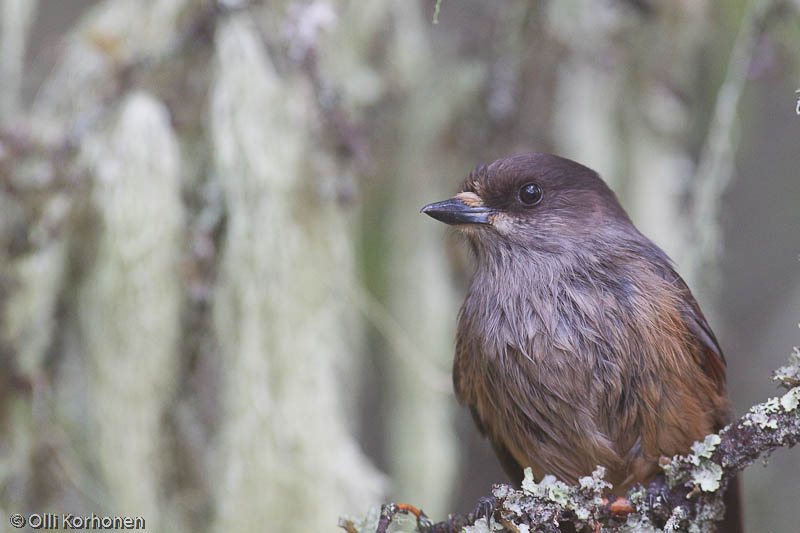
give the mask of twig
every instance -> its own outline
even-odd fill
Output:
[[[443,2],[443,0],[437,0],[434,8],[433,21],[432,19],[433,24],[438,24],[439,22],[439,17],[441,6]]]
[[[714,262],[718,256],[721,230],[719,218],[720,198],[730,182],[734,172],[734,160],[738,143],[737,131],[738,107],[746,82],[752,56],[756,48],[763,23],[777,3],[772,0],[751,0],[744,13],[733,45],[724,80],[718,91],[714,108],[704,145],[701,151],[694,179],[693,211],[690,225],[687,229],[691,234],[689,240],[692,250],[687,259],[694,263],[688,267],[689,272],[703,273],[707,265]],[[702,280],[706,284],[712,283],[717,276],[706,274]]]

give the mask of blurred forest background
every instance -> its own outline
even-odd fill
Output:
[[[731,396],[739,412],[776,392],[768,377],[798,341],[800,314],[800,115],[800,3],[795,1],[627,0],[445,0],[437,11],[433,0],[0,0],[0,272],[2,377],[0,381],[0,507],[3,513],[59,512],[144,516],[149,531],[334,531],[340,514],[363,516],[368,507],[389,499],[421,505],[433,518],[470,510],[492,483],[506,480],[491,452],[453,397],[450,376],[455,317],[472,269],[465,247],[442,226],[417,213],[421,205],[450,196],[473,166],[513,153],[545,150],[570,157],[598,170],[615,190],[638,226],[672,256],[709,317],[727,355]],[[798,451],[784,450],[745,473],[746,518],[753,531],[797,532],[800,471]]]

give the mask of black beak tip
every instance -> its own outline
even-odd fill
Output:
[[[468,206],[461,201],[455,198],[426,205],[420,209],[420,213],[423,213],[437,220],[451,225],[470,224],[489,224],[489,216],[493,211],[487,208]]]
[[[442,205],[445,202],[435,202],[430,204],[429,204],[422,207],[419,212],[422,214],[425,214],[439,221],[441,216],[450,210],[448,208],[442,209]]]

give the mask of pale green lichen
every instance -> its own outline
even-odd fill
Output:
[[[530,468],[525,468],[525,476],[521,484],[523,491],[533,496],[546,499],[559,504],[564,505],[570,496],[570,493],[574,488],[559,480],[554,475],[545,475],[541,482],[536,483]],[[612,486],[612,485],[603,479],[607,470],[603,467],[598,467],[590,476],[586,476],[579,478],[579,487],[584,490],[590,491],[596,493],[601,493]]]
[[[776,397],[772,397],[762,404],[762,408],[764,412],[771,413],[777,413],[779,410],[779,399]]]
[[[494,523],[496,522],[492,519],[488,524],[486,518],[481,518],[472,525],[465,526],[462,530],[463,533],[491,533],[495,531],[500,531],[503,529],[501,525]]]
[[[696,467],[691,473],[691,480],[704,491],[713,491],[717,489],[722,475],[722,468],[710,459],[713,453],[721,442],[721,437],[716,434],[709,434],[702,442],[696,441],[691,448],[693,453],[686,456],[675,456],[669,463],[661,465],[665,475],[668,486],[672,487],[681,480],[675,478],[681,470],[681,465],[688,463]]]
[[[622,526],[621,531],[625,533],[655,533],[661,531],[654,526],[645,515],[634,514],[628,516],[624,525]]]
[[[674,486],[677,480],[675,478],[675,474],[680,463],[679,461],[680,457],[676,456],[671,459],[670,463],[660,464],[660,466],[664,473],[667,484],[671,489]]]
[[[523,491],[536,495],[534,492],[538,490],[538,486],[535,481],[532,470],[529,466],[524,469],[524,478],[521,484],[521,487]]]
[[[777,429],[777,420],[768,416],[768,415],[763,412],[759,410],[757,410],[749,415],[749,420],[744,422],[743,425],[752,425],[754,422],[759,428],[764,429],[766,428]],[[762,406],[757,406],[752,409],[763,407],[763,403]],[[751,424],[746,424],[750,420]]]
[[[635,507],[639,507],[643,503],[644,503],[647,497],[647,492],[644,488],[640,486],[632,490],[627,494],[627,498],[631,503]]]
[[[798,347],[794,347],[793,351],[789,357],[789,364],[777,369],[774,375],[774,379],[783,383],[796,384],[800,381],[800,350]]]
[[[535,482],[531,468],[526,469],[522,485],[523,494],[530,497],[541,499],[573,512],[575,517],[580,521],[585,522],[591,519],[597,507],[603,504],[602,493],[612,485],[604,480],[606,469],[599,466],[590,476],[586,476],[579,479],[579,486],[570,486],[551,475],[545,476],[539,483]],[[526,507],[526,502],[512,498],[513,493],[504,501],[504,508],[517,514],[522,514],[517,510]]]
[[[681,506],[678,506],[674,508],[670,517],[665,524],[664,529],[665,532],[676,531],[681,531],[681,524],[687,516],[687,512],[685,508]]]
[[[708,492],[715,492],[719,487],[723,472],[721,466],[711,461],[703,461],[692,473],[692,481],[702,490]]]
[[[750,427],[755,424],[761,429],[778,429],[778,420],[770,415],[790,412],[796,409],[800,404],[800,387],[795,387],[779,398],[774,397],[761,404],[751,407],[740,427]],[[785,381],[780,377],[787,375],[776,373],[776,380]],[[788,367],[784,367],[780,370],[785,372]]]
[[[672,487],[679,483],[683,483],[685,478],[681,477],[681,466],[687,464],[695,465],[689,474],[691,482],[699,489],[706,492],[714,492],[719,488],[723,472],[722,467],[716,463],[710,460],[714,452],[721,442],[721,437],[716,434],[709,434],[702,442],[696,441],[691,448],[693,453],[686,456],[675,456],[669,463],[661,465],[665,475],[668,486]]]
[[[570,492],[570,487],[566,484],[560,481],[554,475],[547,475],[537,484],[534,479],[530,468],[525,468],[525,476],[522,483],[522,490],[536,497],[546,499],[560,505],[565,505],[569,502]]]
[[[529,498],[524,491],[517,491],[506,485],[496,485],[493,490],[493,494],[496,499],[503,502],[502,505],[503,509],[508,511],[514,516],[521,516],[524,512],[523,500]],[[531,472],[527,485],[534,484]]]
[[[800,387],[795,387],[795,388],[786,393],[780,400],[780,403],[783,408],[785,412],[790,412],[797,408],[800,403]]]
[[[704,442],[695,442],[691,447],[693,454],[689,456],[689,460],[695,465],[699,465],[702,458],[709,458],[720,443],[722,439],[716,434],[711,434],[705,437]]]
[[[588,520],[591,516],[591,511],[584,507],[579,506],[574,509],[575,516],[580,520],[584,521]]]
[[[366,515],[362,520],[351,516],[345,516],[339,519],[339,527],[343,527],[345,523],[348,523],[354,527],[359,533],[372,532],[376,531],[380,518],[380,506],[371,506],[368,510]]]
[[[689,528],[689,532],[704,533],[712,533],[717,531],[716,525],[719,518],[724,512],[724,507],[721,500],[713,500],[699,505],[696,509],[697,513]]]
[[[557,480],[553,477],[549,482],[549,486],[547,486],[547,491],[548,499],[558,504],[566,506],[569,502],[570,490],[569,486],[562,482]]]
[[[579,484],[582,489],[589,490],[597,493],[601,493],[607,489],[611,488],[613,486],[604,479],[607,471],[605,467],[599,466],[593,471],[591,476],[586,476],[579,478]]]

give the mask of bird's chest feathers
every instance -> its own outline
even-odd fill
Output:
[[[636,313],[643,309],[637,302],[637,290],[625,280],[595,279],[590,274],[565,276],[520,277],[492,276],[478,272],[461,311],[455,366],[456,390],[506,391],[510,394],[534,393],[549,396],[561,396],[567,384],[576,385],[590,395],[595,391],[619,388],[620,368],[625,368],[625,359],[635,357],[636,342],[649,319]],[[516,279],[514,283],[498,283],[497,279]]]
[[[551,283],[527,283],[523,285],[511,286],[492,283],[489,290],[479,285],[481,280],[477,279],[465,302],[461,322],[462,329],[475,338],[471,341],[487,361],[506,356],[510,349],[521,354],[527,361],[545,363],[554,358],[580,359],[597,350],[607,337],[620,334],[615,329],[628,330],[639,320],[632,312],[634,308],[629,297],[599,285],[575,282],[571,280],[556,280]]]

